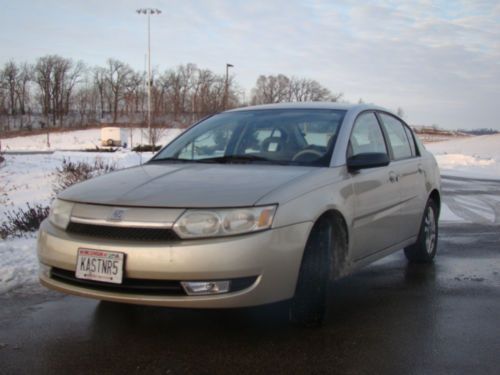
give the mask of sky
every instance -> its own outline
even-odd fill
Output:
[[[235,65],[230,71],[248,98],[258,76],[281,73],[290,76],[315,79],[335,93],[343,93],[343,100],[356,103],[360,98],[367,103],[374,103],[394,111],[402,107],[407,122],[413,125],[437,125],[444,128],[500,128],[500,0],[413,1],[287,0],[172,0],[168,1],[128,0],[43,0],[0,0],[0,66],[9,60],[34,62],[40,56],[56,54],[93,65],[103,65],[110,56],[125,61],[138,71],[144,69],[147,40],[146,16],[136,14],[135,9],[143,7],[159,8],[163,13],[151,17],[152,66],[161,71],[186,63],[192,63],[224,75],[226,62]]]

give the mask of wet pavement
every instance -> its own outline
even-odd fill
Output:
[[[285,307],[281,304],[251,309],[201,311],[110,304],[48,292],[40,288],[0,297],[0,374],[33,373],[67,374],[92,373],[213,374],[333,374],[497,374],[500,367],[500,234],[499,227],[480,225],[446,225],[441,227],[439,254],[434,265],[408,265],[401,251],[333,284],[328,315],[324,327],[317,329],[302,329],[287,325]]]

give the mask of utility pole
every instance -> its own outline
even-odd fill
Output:
[[[161,14],[161,10],[157,9],[149,8],[142,8],[136,10],[137,13],[147,15],[147,19],[148,51],[148,58],[147,81],[147,99],[148,97],[147,103],[148,107],[147,114],[148,129],[149,139],[149,144],[152,145],[151,120],[151,59],[151,54],[150,31],[150,15]]]
[[[224,101],[223,106],[225,107],[222,109],[226,110],[227,109],[228,95],[228,80],[229,68],[231,68],[235,66],[226,62],[226,71],[225,82]]]

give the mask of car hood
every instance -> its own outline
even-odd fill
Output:
[[[305,167],[246,164],[242,165],[226,164],[222,165],[192,164],[150,164],[126,169],[95,178],[73,186],[61,193],[58,198],[76,202],[120,206],[164,207],[181,208],[227,207],[250,206],[255,204],[262,197],[281,186],[312,172],[317,168]]]

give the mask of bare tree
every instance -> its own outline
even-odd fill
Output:
[[[31,66],[25,63],[19,65],[12,61],[9,61],[0,72],[0,91],[2,94],[2,102],[3,106],[2,111],[15,122],[19,123],[21,129],[23,128],[24,122],[23,116],[25,115],[30,106],[29,99],[30,101],[29,84],[32,78],[32,73]]]
[[[107,68],[105,74],[105,80],[109,86],[110,92],[110,96],[112,105],[113,123],[117,122],[119,106],[120,101],[123,99],[128,80],[133,71],[128,65],[118,60],[112,59],[107,59]]]
[[[2,80],[3,84],[2,86],[6,88],[8,95],[8,104],[9,114],[13,116],[17,114],[16,92],[19,69],[16,63],[12,61],[8,61],[5,65],[1,73]]]
[[[289,78],[282,74],[275,76],[271,75],[267,76],[261,75],[257,80],[256,85],[253,91],[252,104],[264,104],[284,102],[291,100],[291,82]]]
[[[35,81],[39,88],[39,99],[42,110],[42,114],[46,117],[47,121],[46,127],[49,126],[49,117],[52,110],[52,105],[51,107],[52,99],[52,74],[54,62],[53,63],[54,56],[46,56],[38,59],[34,71],[34,77]]]
[[[105,66],[88,70],[82,62],[77,62],[55,55],[48,55],[38,59],[34,65],[9,62],[0,69],[0,126],[9,129],[11,120],[21,124],[21,129],[26,122],[26,114],[31,125],[31,112],[36,116],[44,116],[45,120],[39,122],[41,126],[56,126],[67,127],[77,123],[82,126],[104,118],[107,113],[111,115],[113,124],[126,120],[130,123],[144,123],[146,113],[146,91],[144,85],[145,73],[131,69],[126,63],[112,58],[108,59]],[[156,145],[165,127],[176,126],[185,126],[211,114],[240,105],[241,91],[233,77],[228,77],[226,90],[226,77],[190,63],[166,70],[161,74],[155,73],[156,79],[152,81],[152,134],[148,136]],[[283,74],[258,76],[250,101],[254,104],[309,101],[337,101],[342,95],[333,93],[317,81],[305,78],[289,77]]]
[[[80,62],[74,64],[72,60],[55,55],[49,55],[44,57],[39,58],[34,69],[34,79],[38,86],[39,90],[39,98],[43,113],[48,119],[50,115],[52,119],[52,125],[55,126],[58,119],[60,126],[63,126],[64,117],[69,113],[71,95],[74,87],[77,83],[84,70],[84,65]]]
[[[96,122],[101,110],[99,92],[98,88],[94,81],[93,72],[85,74],[84,82],[78,84],[75,88],[72,100],[72,106],[79,116],[79,122],[80,126],[85,126],[90,123],[94,123]]]
[[[182,124],[193,122],[200,118],[220,111],[224,109],[225,81],[225,76],[214,74],[211,70],[200,69],[194,64],[180,65],[176,70],[168,70],[163,73],[156,82],[153,96],[156,97],[155,104],[155,111],[162,112],[164,115],[171,116],[174,122]],[[231,76],[228,80],[228,108],[234,107],[239,104],[234,81]]]
[[[101,120],[104,116],[105,103],[105,99],[107,94],[106,70],[101,67],[96,67],[93,72],[93,82],[97,89],[99,95],[100,113]]]
[[[86,71],[86,67],[82,61],[78,61],[76,64],[72,65],[65,78],[63,84],[63,94],[60,112],[60,123],[62,124],[64,115],[68,115],[70,111],[71,101],[73,92],[75,88],[81,81],[82,76]]]
[[[24,63],[20,66],[16,88],[16,95],[19,107],[19,112],[21,116],[21,121],[20,126],[23,127],[24,121],[23,116],[27,114],[31,116],[31,103],[30,86],[29,88],[30,83],[33,79],[33,68],[30,64]]]
[[[285,102],[323,101],[338,101],[342,96],[342,94],[332,94],[328,89],[324,87],[318,82],[314,80],[302,78],[289,78],[282,74],[265,76],[261,75],[257,80],[256,85],[252,91],[252,104],[263,104]]]
[[[342,94],[332,94],[328,89],[324,87],[318,82],[314,80],[302,78],[292,78],[290,82],[290,89],[291,93],[290,97],[290,101],[298,102],[313,101],[328,101],[335,102],[339,100],[342,96]]]

